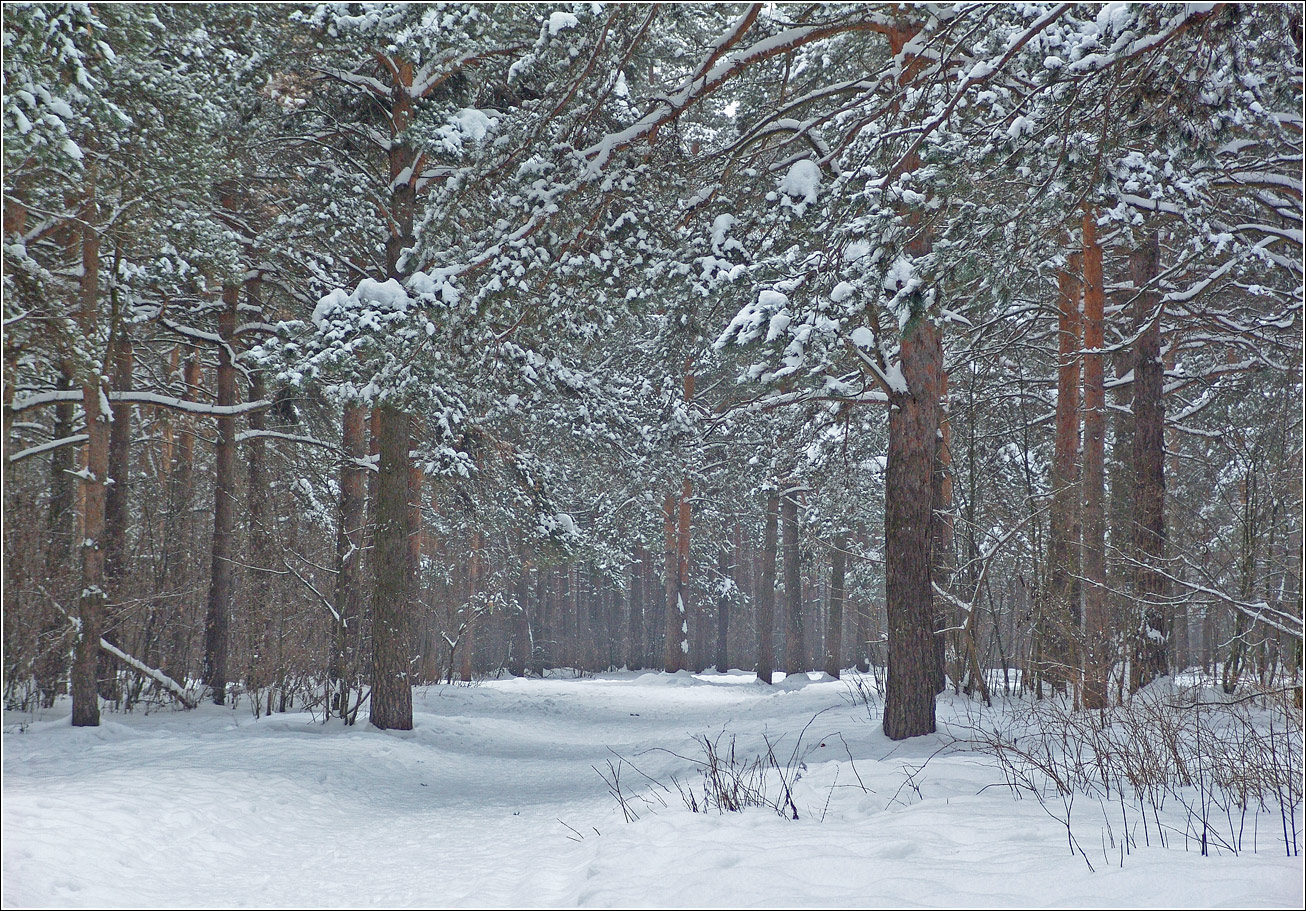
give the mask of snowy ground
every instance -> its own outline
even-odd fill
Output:
[[[1122,834],[1096,807],[1076,806],[1076,833],[1097,872],[1069,850],[1065,828],[1032,799],[1015,800],[988,758],[949,747],[946,733],[896,744],[884,739],[873,713],[849,700],[847,684],[823,678],[762,687],[748,674],[703,676],[621,673],[583,679],[509,680],[417,691],[414,732],[384,734],[361,724],[349,730],[296,713],[254,719],[246,706],[106,716],[100,729],[72,729],[64,705],[38,718],[7,712],[3,745],[3,900],[5,906],[364,906],[995,907],[999,906],[1302,907],[1302,867],[1276,839],[1279,815],[1260,817],[1238,856],[1204,856],[1175,836],[1167,848],[1140,845],[1124,856],[1107,841]],[[689,758],[699,754],[693,735],[735,734],[737,755],[753,756],[771,739],[784,765],[808,722],[799,752],[806,766],[794,790],[797,822],[762,808],[726,815],[690,813],[674,790],[666,794],[623,765],[622,792],[660,794],[666,805],[635,800],[640,819],[627,823],[599,772],[619,753],[654,780],[697,780]],[[939,717],[954,734],[975,718],[965,702],[943,698]]]

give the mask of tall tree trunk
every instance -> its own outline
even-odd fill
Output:
[[[679,645],[682,658],[682,667],[690,667],[688,618],[691,612],[690,569],[692,481],[686,476],[682,481],[681,495],[678,503],[677,538],[677,564],[676,571],[677,605],[681,623],[681,640]],[[693,666],[697,671],[700,658],[696,657]],[[692,378],[688,383],[687,389],[692,395]],[[696,614],[696,622],[702,619]]]
[[[1136,295],[1135,308],[1138,333],[1134,348],[1134,441],[1133,452],[1135,489],[1134,506],[1136,518],[1133,547],[1138,564],[1133,588],[1141,613],[1131,665],[1133,672],[1132,686],[1136,689],[1166,673],[1168,630],[1161,602],[1165,592],[1165,579],[1156,569],[1164,557],[1166,533],[1164,519],[1164,416],[1160,326],[1160,294],[1154,285],[1159,271],[1159,237],[1153,231],[1130,257]]]
[[[128,495],[130,480],[130,449],[132,429],[132,405],[121,403],[115,408],[110,433],[109,470],[112,481],[106,492],[105,539],[105,575],[110,586],[115,585],[123,575],[128,512]],[[133,386],[134,352],[131,336],[123,325],[118,325],[111,341],[113,373],[112,386],[115,391],[130,391]]]
[[[846,531],[838,531],[834,537],[831,552],[831,573],[827,621],[825,671],[829,676],[839,679],[842,665],[847,535]]]
[[[480,532],[474,532],[472,537],[471,551],[467,565],[467,596],[461,642],[460,681],[471,682],[473,673],[473,653],[477,619],[476,604],[481,582]]]
[[[931,544],[933,582],[947,591],[951,590],[952,573],[955,566],[953,509],[952,455],[951,426],[947,410],[947,372],[941,372],[940,405],[933,487],[934,509]],[[936,604],[935,631],[934,643],[936,664],[935,694],[945,691],[947,684],[946,657],[947,637],[943,630],[959,624],[949,622],[947,608],[942,604]]]
[[[647,559],[647,550],[641,545],[637,545],[632,560],[630,571],[627,640],[627,667],[631,670],[640,670],[645,666],[646,638],[644,623],[645,588],[644,581]]]
[[[1058,276],[1058,327],[1059,349],[1057,400],[1055,416],[1054,457],[1051,475],[1052,499],[1051,503],[1047,598],[1039,631],[1043,660],[1040,672],[1056,693],[1064,693],[1073,676],[1072,669],[1077,666],[1076,647],[1080,622],[1080,518],[1079,458],[1080,436],[1079,396],[1081,356],[1082,253],[1070,255],[1066,268]]]
[[[270,525],[271,484],[267,472],[265,442],[255,434],[247,442],[247,509],[249,526],[248,559],[250,570],[247,612],[250,619],[250,653],[245,683],[256,699],[259,689],[273,681],[272,643],[268,632],[277,624],[273,614],[280,612],[272,592],[273,540]],[[251,375],[249,392],[251,400],[261,400],[266,392],[262,373],[256,370]],[[249,429],[255,433],[267,429],[265,412],[257,411],[249,415]]]
[[[368,444],[364,406],[357,403],[346,403],[342,416],[342,446],[344,454],[340,470],[340,495],[336,547],[336,578],[334,601],[337,615],[330,675],[333,682],[333,702],[338,714],[348,722],[352,685],[357,676],[358,651],[361,646],[361,629],[363,610],[363,581],[362,562],[366,505],[367,470],[359,464],[367,456]]]
[[[684,667],[687,657],[682,650],[682,644],[687,651],[687,620],[679,586],[679,551],[677,529],[677,501],[674,495],[668,494],[664,501],[664,572],[665,607],[664,670],[668,673],[674,673]]]
[[[411,562],[408,549],[409,525],[409,470],[410,419],[406,411],[385,402],[376,408],[379,451],[378,491],[375,511],[376,525],[373,564],[375,569],[372,602],[372,674],[371,723],[379,729],[412,730],[412,695],[409,677],[409,602],[412,595]]]
[[[193,521],[191,508],[193,467],[194,418],[188,415],[170,416],[168,426],[177,428],[175,432],[176,442],[168,459],[167,504],[164,533],[165,559],[162,588],[165,594],[174,598],[172,614],[169,619],[170,637],[168,656],[164,666],[166,674],[184,686],[189,684],[191,648],[192,612],[189,596],[184,594],[188,565],[185,557],[189,556],[192,539]],[[182,385],[182,400],[193,401],[195,392],[200,387],[201,371],[198,354],[194,346],[186,345],[184,357],[179,348],[176,352]]]
[[[532,652],[532,631],[529,608],[529,581],[530,561],[524,548],[520,558],[521,566],[515,589],[516,609],[512,616],[511,627],[511,648],[508,671],[516,677],[525,677]]]
[[[105,590],[103,539],[105,529],[106,483],[108,473],[111,414],[102,409],[108,390],[98,365],[83,365],[82,389],[87,439],[85,448],[86,462],[82,485],[82,513],[80,526],[81,588],[78,609],[79,624],[72,671],[72,725],[77,726],[98,726],[100,719],[97,679],[99,647],[106,599]],[[98,213],[93,187],[81,230],[80,320],[83,339],[88,346],[95,346],[98,335],[98,292],[100,257],[100,240],[95,228]]]
[[[804,672],[807,668],[803,619],[803,597],[800,562],[799,525],[797,492],[791,488],[783,494],[781,500],[781,531],[783,542],[783,560],[785,599],[785,674],[796,674]]]
[[[228,680],[229,629],[233,589],[233,545],[235,518],[236,434],[236,418],[230,414],[217,417],[216,422],[214,527],[211,554],[211,571],[205,625],[204,683],[211,689],[214,704],[224,705]],[[217,373],[217,404],[222,407],[236,404],[236,374],[232,357],[240,286],[229,284],[224,286],[222,296],[224,307],[219,317],[219,357]]]
[[[125,571],[125,558],[128,518],[128,496],[130,481],[130,451],[132,428],[132,405],[121,402],[114,410],[110,433],[108,464],[109,479],[106,491],[104,549],[104,567],[106,590],[119,600],[121,579]],[[134,352],[131,337],[123,324],[123,316],[115,301],[113,308],[114,327],[110,336],[111,386],[116,391],[131,391],[133,383]],[[117,684],[118,667],[111,655],[102,651],[99,657],[99,686],[102,697],[112,699],[119,696]],[[120,644],[110,622],[112,618],[106,617],[105,639],[116,646]]]
[[[1104,290],[1102,268],[1103,250],[1096,239],[1096,209],[1087,208],[1083,218],[1084,271],[1084,425],[1082,483],[1084,640],[1084,708],[1099,709],[1108,706],[1107,683],[1113,659],[1109,640],[1110,626],[1106,608],[1105,531],[1104,497],[1105,487],[1105,399],[1103,355],[1104,321]]]
[[[775,580],[779,515],[780,509],[779,492],[776,488],[768,491],[766,507],[761,571],[756,595],[759,644],[757,671],[757,680],[771,685],[775,665],[774,640]]]
[[[925,312],[916,311],[903,331],[900,358],[908,392],[894,394],[890,410],[888,459],[886,469],[886,604],[889,630],[888,671],[885,700],[884,729],[888,737],[898,740],[935,731],[935,699],[937,682],[931,550],[933,511],[933,490],[943,358],[940,332]]]
[[[888,662],[883,729],[890,739],[898,740],[934,732],[937,665],[933,587],[932,526],[934,515],[934,480],[944,367],[941,333],[920,290],[909,299],[910,314],[901,332],[899,360],[907,391],[891,393],[886,481],[885,543],[886,547],[886,608],[888,624]],[[918,78],[923,58],[907,52],[907,44],[919,31],[920,23],[906,22],[894,28],[888,36],[893,54],[907,56],[898,82],[905,87]],[[917,262],[931,252],[931,237],[920,209],[906,213],[914,231],[905,251]],[[920,167],[914,153],[903,162],[904,173]]]
[[[62,446],[51,452],[50,473],[50,496],[47,508],[46,532],[48,544],[46,555],[46,576],[50,581],[66,578],[71,569],[76,497],[74,467],[74,446]],[[42,707],[51,707],[62,688],[67,665],[65,631],[68,626],[67,617],[51,606],[42,608],[40,639],[41,646],[35,666],[35,671]],[[73,435],[74,405],[70,402],[61,402],[55,405],[53,440],[64,439]],[[61,391],[70,391],[75,387],[67,369],[61,369],[55,387]]]
[[[737,590],[737,586],[727,583],[733,583],[733,570],[731,558],[731,550],[723,544],[718,553],[718,570],[721,580],[720,592],[717,601],[717,621],[714,665],[717,671],[723,673],[729,669],[728,656],[728,635],[730,618],[731,588]]]

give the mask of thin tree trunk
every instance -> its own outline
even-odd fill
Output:
[[[1086,210],[1083,219],[1084,267],[1084,429],[1082,483],[1084,635],[1085,639],[1083,704],[1085,708],[1098,709],[1108,706],[1107,683],[1112,662],[1106,604],[1104,491],[1105,487],[1104,439],[1105,435],[1105,397],[1103,355],[1104,322],[1104,291],[1102,271],[1102,250],[1096,239],[1096,211],[1091,208]]]
[[[737,590],[737,586],[727,586],[727,582],[733,582],[733,568],[731,564],[731,551],[723,544],[718,553],[718,570],[721,580],[721,587],[717,602],[717,630],[714,665],[719,673],[729,670],[728,655],[728,635],[730,619],[731,587]]]
[[[367,454],[368,445],[364,407],[356,402],[344,405],[342,417],[342,446],[344,454],[340,470],[340,494],[336,549],[336,579],[334,600],[337,614],[330,674],[333,682],[333,703],[338,714],[347,721],[352,686],[357,674],[358,650],[361,645],[361,627],[363,608],[363,582],[362,563],[366,502],[367,471],[360,464]]]
[[[951,591],[952,572],[955,565],[952,510],[953,500],[951,426],[947,410],[947,373],[942,371],[940,387],[939,431],[937,437],[933,487],[934,507],[931,544],[933,581],[945,590]],[[947,684],[946,657],[947,638],[943,631],[958,624],[949,622],[947,608],[939,604],[936,611],[934,644],[936,663],[936,694],[945,691]]]
[[[82,385],[87,441],[85,448],[86,462],[82,485],[82,511],[80,532],[81,584],[78,612],[79,624],[72,671],[72,725],[77,726],[99,726],[100,717],[97,684],[98,657],[106,598],[105,590],[103,539],[105,529],[106,483],[108,472],[111,414],[102,410],[101,403],[107,401],[107,388],[99,371],[86,364]],[[97,220],[97,209],[93,188],[81,231],[80,323],[85,344],[94,345],[98,334],[98,289],[100,258],[100,241],[94,227]]]
[[[665,604],[664,670],[668,673],[675,673],[683,667],[686,657],[682,652],[681,646],[687,635],[687,624],[679,588],[679,554],[677,528],[677,502],[674,495],[668,494],[664,501],[664,580]]]
[[[480,590],[481,576],[480,532],[474,532],[472,537],[471,552],[467,565],[467,596],[461,642],[460,681],[471,682],[473,674],[473,653],[477,619],[476,614],[476,602]]]
[[[372,674],[371,721],[378,729],[412,730],[412,696],[409,675],[409,602],[412,595],[411,563],[408,550],[409,512],[409,458],[410,418],[406,411],[386,402],[376,409],[379,450],[378,492],[375,511],[376,525],[373,563],[375,568],[372,604]]]
[[[1054,458],[1052,467],[1047,608],[1044,612],[1039,632],[1044,659],[1040,671],[1056,693],[1064,693],[1073,676],[1072,669],[1077,666],[1076,647],[1080,622],[1080,497],[1078,464],[1080,440],[1079,392],[1081,365],[1081,345],[1082,253],[1070,255],[1067,266],[1058,276],[1059,304],[1058,334],[1059,342],[1058,389],[1055,419]]]
[[[256,435],[246,441],[247,465],[247,485],[246,496],[249,530],[247,563],[250,569],[248,604],[246,610],[249,620],[249,653],[245,687],[255,693],[270,680],[267,661],[269,644],[267,635],[273,609],[268,571],[271,566],[271,538],[268,523],[270,491],[266,468],[264,440]],[[266,391],[261,371],[251,372],[249,393],[251,400],[261,399]],[[253,433],[266,429],[265,413],[255,412],[249,416],[249,428]]]
[[[120,583],[125,571],[125,558],[128,517],[128,495],[130,483],[130,451],[132,428],[132,405],[121,403],[114,408],[110,432],[108,464],[109,480],[106,491],[104,549],[104,569],[106,589],[118,601]],[[131,337],[122,324],[122,316],[115,302],[113,318],[116,324],[110,337],[111,385],[115,391],[131,391],[133,383],[133,347]],[[109,654],[102,651],[99,656],[98,685],[103,698],[114,699],[119,696],[117,684],[118,667]],[[106,627],[102,632],[104,638],[116,647],[120,645],[116,632],[106,616]]]
[[[647,555],[646,549],[641,545],[636,545],[630,569],[627,640],[627,667],[632,670],[642,669],[645,665],[644,658],[646,653],[644,622],[644,611],[645,593],[644,578]]]
[[[47,508],[47,529],[46,575],[50,581],[67,577],[71,569],[76,497],[74,467],[74,446],[63,446],[52,451],[50,466],[50,496]],[[51,707],[62,688],[67,665],[67,652],[64,633],[68,621],[54,606],[43,606],[40,636],[41,648],[35,666],[35,671],[42,707]],[[73,434],[74,404],[61,402],[55,406],[53,439],[65,439]],[[74,387],[68,370],[61,370],[55,386],[59,391],[71,391]]]
[[[1139,330],[1134,349],[1134,431],[1135,525],[1134,549],[1137,561],[1134,589],[1141,613],[1131,667],[1133,671],[1132,689],[1142,686],[1166,673],[1168,629],[1161,603],[1165,593],[1165,578],[1155,569],[1164,558],[1166,532],[1164,520],[1164,415],[1160,325],[1160,292],[1154,287],[1159,268],[1159,237],[1151,232],[1130,258],[1136,295],[1135,308]]]
[[[800,563],[799,526],[797,492],[791,489],[786,491],[781,498],[781,531],[783,542],[783,561],[785,600],[785,672],[792,675],[804,672],[807,668],[803,619],[803,598]]]
[[[204,683],[211,689],[214,704],[224,705],[228,680],[229,629],[233,590],[233,543],[235,518],[236,418],[228,414],[216,418],[214,527],[211,554],[211,571],[205,625]],[[239,285],[225,285],[222,294],[224,307],[219,317],[219,359],[217,373],[217,404],[222,407],[236,404],[236,377],[232,354],[238,306]]]
[[[827,617],[825,673],[834,678],[839,678],[842,664],[847,534],[841,530],[834,536],[831,554],[831,576]]]
[[[132,405],[120,402],[113,410],[113,420],[110,433],[109,470],[112,481],[106,492],[105,539],[105,576],[111,587],[123,576],[128,510],[128,494],[130,483],[130,449],[132,429]],[[117,391],[130,391],[133,386],[134,350],[131,335],[120,325],[115,332],[111,343],[113,372],[112,388]]]
[[[775,581],[778,529],[780,506],[778,489],[770,489],[768,493],[766,508],[761,572],[756,596],[759,643],[759,654],[757,666],[757,679],[771,685],[775,663],[774,646]]]

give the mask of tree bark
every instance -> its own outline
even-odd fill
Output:
[[[825,672],[836,680],[840,677],[842,662],[846,561],[847,532],[840,531],[835,535],[831,552],[831,576],[827,617]]]
[[[1133,585],[1141,616],[1137,617],[1138,629],[1131,664],[1133,690],[1166,673],[1168,634],[1166,618],[1161,605],[1165,592],[1165,578],[1155,569],[1164,558],[1166,534],[1164,518],[1165,477],[1164,414],[1160,322],[1160,294],[1154,284],[1159,271],[1159,238],[1153,231],[1130,257],[1136,296],[1134,303],[1138,333],[1134,348],[1134,438],[1133,452],[1135,491],[1134,502],[1135,517],[1133,548],[1137,562]]]
[[[412,696],[409,675],[409,602],[412,595],[411,563],[408,548],[409,471],[410,419],[406,411],[386,402],[376,408],[380,464],[375,514],[376,524],[373,565],[375,569],[372,602],[372,675],[371,722],[378,729],[412,730]]]
[[[687,622],[679,588],[679,553],[677,529],[677,502],[674,495],[668,494],[663,503],[664,521],[664,582],[665,602],[664,619],[665,623],[664,654],[664,670],[668,673],[675,673],[683,667],[686,657],[682,650],[682,645],[687,646]]]
[[[105,529],[106,483],[108,472],[111,414],[102,409],[108,390],[99,369],[92,364],[83,368],[82,390],[87,438],[85,449],[86,461],[82,484],[82,513],[80,526],[81,590],[78,607],[78,628],[72,672],[72,726],[98,726],[100,721],[97,675],[102,623],[106,600],[105,591],[103,537]],[[94,344],[98,334],[98,289],[100,258],[100,241],[95,229],[97,208],[93,189],[81,232],[80,322],[83,337],[88,345]]]
[[[783,561],[785,600],[785,674],[796,674],[804,672],[807,668],[803,619],[803,596],[801,575],[797,492],[791,489],[783,494],[781,500],[781,531],[783,542]]]
[[[932,575],[933,476],[936,455],[943,359],[940,332],[920,305],[913,307],[914,312],[903,332],[900,351],[901,369],[909,391],[892,395],[889,423],[889,444],[886,471],[886,605],[888,617],[888,671],[883,728],[889,739],[898,740],[934,732],[937,673]]]
[[[1048,593],[1039,631],[1043,659],[1039,671],[1056,693],[1063,693],[1074,677],[1073,669],[1078,666],[1076,651],[1080,621],[1080,506],[1079,467],[1080,429],[1079,396],[1081,365],[1082,252],[1070,255],[1066,268],[1058,276],[1058,329],[1059,349],[1057,402],[1055,416],[1054,455],[1051,476],[1052,493],[1048,561]]]
[[[717,621],[714,665],[719,673],[729,670],[728,655],[728,635],[730,619],[730,608],[731,598],[727,583],[733,581],[733,572],[730,549],[724,545],[719,549],[718,560],[718,570],[721,580],[721,587],[717,602]]]
[[[759,643],[759,654],[757,666],[757,679],[771,685],[775,663],[774,643],[775,580],[779,515],[780,509],[779,490],[773,489],[768,492],[765,517],[762,563],[756,596]]]
[[[51,581],[67,577],[71,569],[72,548],[74,537],[75,501],[74,446],[63,446],[52,451],[50,466],[50,496],[47,508],[47,530],[46,575]],[[34,668],[42,707],[51,708],[62,687],[67,665],[64,632],[68,625],[66,617],[52,606],[43,606],[40,639],[42,645]],[[53,439],[65,439],[73,434],[74,405],[70,402],[55,405]],[[61,369],[55,388],[61,391],[71,391],[74,387],[68,369]]]
[[[233,552],[236,461],[236,418],[230,414],[216,417],[214,526],[211,553],[211,571],[205,625],[204,683],[211,689],[214,704],[224,705],[228,680],[229,629],[233,588]],[[224,285],[222,295],[224,307],[219,317],[219,359],[217,373],[217,404],[222,407],[236,404],[236,374],[232,358],[238,303],[239,285]]]
[[[340,493],[335,562],[336,576],[334,599],[337,616],[330,673],[333,689],[333,706],[339,715],[347,720],[353,682],[357,674],[358,651],[361,645],[361,625],[363,610],[363,584],[362,561],[364,542],[367,472],[359,463],[366,457],[368,446],[364,406],[355,402],[344,405],[342,416],[342,446],[344,454],[340,469]]]
[[[1109,628],[1106,605],[1104,490],[1105,486],[1105,398],[1103,352],[1104,322],[1104,291],[1102,269],[1102,249],[1096,238],[1096,211],[1089,207],[1083,217],[1084,272],[1084,362],[1083,367],[1084,397],[1082,500],[1083,542],[1082,546],[1084,637],[1084,677],[1083,704],[1085,708],[1098,709],[1107,707],[1107,683],[1113,659],[1110,653]]]
[[[631,670],[639,670],[644,667],[645,647],[644,612],[645,593],[644,578],[647,553],[643,545],[636,545],[630,568],[627,638],[627,667]]]

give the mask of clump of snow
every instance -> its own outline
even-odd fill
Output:
[[[819,166],[813,161],[805,159],[793,163],[778,185],[778,190],[795,209],[801,212],[807,205],[816,202],[821,183],[821,174]]]
[[[574,14],[563,11],[555,11],[550,14],[548,21],[548,30],[550,37],[554,37],[563,30],[576,27],[579,23],[578,19]]]

